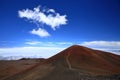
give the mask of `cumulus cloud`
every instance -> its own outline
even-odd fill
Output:
[[[39,30],[34,29],[31,31],[29,32],[32,34],[37,35],[41,37],[47,37],[51,35],[44,29],[40,28],[37,29]]]
[[[60,27],[62,25],[66,25],[67,23],[66,15],[61,15],[58,13],[53,9],[45,9],[39,6],[33,9],[34,10],[27,9],[19,10],[18,13],[20,18],[25,18],[31,21],[36,24],[37,23],[38,24],[42,24],[40,23],[45,24],[49,26],[54,30],[56,30],[56,28]],[[41,36],[40,34],[39,36]]]
[[[46,12],[48,13],[53,12],[51,13],[55,13],[55,10],[54,9],[50,9]]]

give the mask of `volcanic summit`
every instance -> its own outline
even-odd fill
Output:
[[[19,73],[5,79],[6,80],[119,80],[120,78],[120,56],[112,53],[98,50],[96,50],[81,46],[77,45],[74,45],[70,47],[55,55],[45,60],[44,61],[44,62],[36,64],[35,66],[25,70]]]

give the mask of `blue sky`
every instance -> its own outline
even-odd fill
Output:
[[[30,48],[29,52],[27,53],[31,53],[29,55],[35,55],[39,54],[40,56],[47,57],[54,54],[67,47],[74,44],[78,44],[94,48],[113,49],[119,49],[120,47],[120,1],[118,0],[66,0],[54,1],[52,0],[0,0],[0,11],[1,9],[0,16],[0,37],[1,35],[0,42],[0,55],[3,56],[9,55],[14,56],[23,55],[23,54],[27,56],[29,54],[22,53],[24,52],[18,53],[19,52],[23,50],[23,48]],[[33,11],[33,13],[35,12],[35,8],[41,10],[34,14],[35,18],[31,17],[31,13],[28,17],[29,11]],[[44,56],[41,48],[45,47],[47,51],[48,49],[53,51],[49,54],[51,55],[47,55],[48,52],[44,52]],[[47,16],[47,17],[42,19],[41,17],[37,15],[41,13]],[[30,50],[37,51],[36,54],[32,52],[30,52]],[[20,49],[16,53],[14,49]],[[49,16],[47,15],[52,15],[51,20]],[[26,10],[30,10],[26,13],[25,12]],[[7,49],[11,49],[11,54],[10,51]],[[35,24],[39,24],[39,28],[37,25]],[[56,15],[59,14],[58,16]],[[55,51],[57,52],[52,52]]]

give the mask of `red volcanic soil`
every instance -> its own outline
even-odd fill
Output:
[[[81,69],[88,74],[95,75],[103,75],[118,74],[120,73],[120,55],[117,55],[107,52],[96,50],[91,49],[86,47],[75,45],[73,46],[72,46],[63,51],[52,57],[47,60],[46,62],[51,63],[49,62],[56,64],[57,64],[58,61],[60,65],[63,65],[68,67],[69,69],[70,65],[72,69]],[[67,60],[67,58],[69,60],[69,64]]]
[[[119,80],[120,72],[120,55],[113,54],[111,53],[98,50],[91,49],[86,47],[75,45],[72,46],[55,55],[45,60],[44,61],[42,64],[39,63],[33,67],[30,68],[22,72],[10,77],[5,79],[6,80],[67,80],[65,79],[70,80]]]
[[[23,58],[19,60],[0,60],[0,80],[3,80],[8,77],[16,74],[30,68],[34,66],[39,63],[43,62],[44,59],[31,59]]]

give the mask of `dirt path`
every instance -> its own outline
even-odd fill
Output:
[[[66,61],[68,65],[68,67],[71,71],[72,69],[72,67],[70,63],[69,58],[71,54],[72,50],[68,52],[66,57]]]

